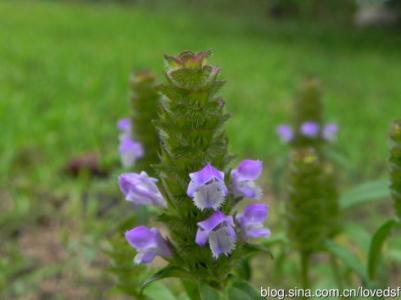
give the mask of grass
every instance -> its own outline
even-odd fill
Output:
[[[128,74],[133,67],[150,67],[161,73],[163,69],[162,54],[174,54],[183,49],[213,49],[214,54],[211,61],[222,68],[222,77],[228,81],[222,92],[226,100],[227,110],[233,115],[227,125],[232,151],[240,156],[265,159],[271,166],[283,150],[275,135],[275,125],[287,121],[295,88],[303,76],[310,73],[318,74],[324,83],[327,120],[339,122],[341,129],[339,144],[348,157],[350,166],[359,177],[376,177],[383,173],[387,156],[387,129],[390,121],[401,116],[401,51],[401,38],[394,33],[374,31],[369,32],[332,26],[290,23],[274,24],[261,19],[220,17],[181,10],[151,10],[139,7],[122,7],[110,5],[86,5],[43,2],[1,2],[0,7],[0,118],[2,125],[0,133],[0,177],[8,180],[16,168],[23,166],[24,175],[41,181],[50,179],[67,158],[77,153],[93,150],[108,153],[115,151],[116,143],[115,123],[118,118],[127,114],[127,86]]]
[[[220,67],[227,83],[222,92],[232,117],[227,124],[231,150],[238,156],[263,159],[267,164],[267,173],[271,172],[276,160],[281,158],[284,148],[275,135],[275,125],[288,121],[295,89],[302,77],[311,73],[320,76],[324,85],[327,120],[340,123],[339,146],[347,157],[349,174],[356,180],[369,177],[381,177],[385,173],[387,154],[387,131],[390,121],[401,116],[401,51],[401,37],[392,31],[361,31],[341,25],[300,23],[294,22],[270,23],[261,16],[222,16],[212,12],[196,12],[192,10],[109,5],[92,5],[43,2],[4,2],[0,2],[0,176],[0,235],[5,242],[0,251],[0,280],[0,295],[3,285],[8,287],[8,280],[31,263],[29,256],[50,257],[36,271],[11,285],[14,294],[24,294],[27,289],[34,290],[50,271],[64,274],[65,261],[69,261],[65,289],[70,290],[77,273],[82,286],[92,286],[93,272],[102,285],[101,267],[92,265],[100,244],[106,243],[105,233],[121,215],[113,210],[105,217],[96,215],[105,197],[115,198],[117,188],[114,179],[103,181],[88,181],[83,177],[77,182],[58,175],[64,163],[77,154],[95,150],[107,157],[116,155],[117,140],[116,119],[127,115],[128,76],[132,68],[149,67],[158,72],[162,78],[164,53],[173,54],[185,49],[213,49],[212,63]],[[380,212],[359,210],[358,218],[375,228]],[[283,222],[280,213],[274,213],[270,224]],[[63,259],[46,254],[62,252]],[[276,200],[272,212],[282,203]],[[21,247],[16,241],[26,241]],[[103,293],[96,286],[93,291]],[[88,205],[82,204],[89,196]],[[362,234],[350,234],[361,238]]]

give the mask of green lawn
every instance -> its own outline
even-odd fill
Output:
[[[115,125],[116,119],[127,114],[127,78],[132,67],[151,67],[161,74],[163,67],[162,54],[173,54],[185,49],[213,49],[212,62],[222,68],[222,77],[228,81],[222,92],[226,100],[227,110],[233,115],[227,125],[232,151],[240,156],[265,159],[271,166],[283,149],[275,135],[275,125],[287,121],[295,86],[305,74],[313,73],[319,75],[324,83],[327,120],[339,122],[341,129],[339,144],[348,156],[354,172],[362,177],[376,177],[383,174],[387,155],[387,131],[390,120],[401,117],[401,36],[391,32],[359,32],[352,28],[291,23],[273,24],[257,18],[232,18],[209,14],[205,15],[182,10],[154,11],[145,8],[49,3],[1,2],[0,7],[0,169],[1,178],[11,177],[13,169],[22,166],[24,176],[46,180],[52,177],[66,159],[74,154],[96,149],[105,153],[114,151],[117,143]],[[33,156],[33,167],[28,166]]]
[[[401,117],[401,36],[396,31],[361,31],[345,25],[313,24],[290,22],[272,23],[259,16],[221,15],[219,11],[206,13],[182,8],[169,9],[98,4],[73,4],[32,1],[1,1],[0,6],[0,237],[5,241],[0,248],[0,294],[5,286],[10,294],[21,295],[42,290],[42,279],[55,277],[54,286],[65,291],[53,293],[59,296],[83,286],[97,296],[84,299],[100,299],[104,294],[113,282],[102,278],[108,276],[102,265],[93,264],[109,240],[107,233],[126,210],[113,175],[109,180],[87,181],[84,175],[77,181],[61,176],[61,168],[72,156],[94,150],[108,157],[115,156],[118,142],[115,124],[118,118],[127,115],[128,76],[132,68],[150,67],[159,73],[162,81],[163,53],[174,54],[185,49],[199,50],[213,49],[211,62],[222,69],[221,77],[228,81],[222,92],[232,117],[227,124],[231,150],[240,157],[258,158],[266,161],[266,175],[271,174],[277,160],[282,158],[286,147],[280,144],[275,134],[276,125],[289,120],[295,88],[304,76],[312,73],[320,76],[325,89],[326,119],[340,124],[339,147],[347,157],[348,175],[353,180],[382,177],[385,173],[388,147],[387,132],[391,120]],[[352,237],[348,243],[361,241],[367,247],[370,235],[359,225],[364,224],[372,232],[388,211],[387,206],[380,210],[369,206],[361,208],[350,219],[361,224],[345,224]],[[259,271],[260,282],[267,283],[266,273],[274,283],[291,282],[295,265],[291,262],[284,271],[288,276],[270,276],[271,272]],[[269,224],[274,233],[282,231],[281,201],[272,201],[272,214]],[[122,205],[108,211],[108,202],[116,201]],[[399,252],[390,252],[389,259],[400,258]],[[105,215],[97,214],[105,206]],[[61,252],[61,257],[52,257]]]

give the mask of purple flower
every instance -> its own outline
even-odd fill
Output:
[[[121,133],[121,138],[126,137],[130,137],[132,132],[132,126],[131,122],[129,118],[121,118],[117,123],[117,127]]]
[[[332,141],[336,140],[336,138],[338,130],[338,126],[334,123],[329,123],[325,125],[323,131],[323,138],[328,141]]]
[[[232,170],[231,174],[233,187],[233,192],[236,197],[247,197],[253,199],[257,199],[261,198],[262,194],[261,188],[256,185],[254,181],[259,177],[262,171],[263,167],[263,162],[256,160],[243,160],[236,169]]]
[[[157,179],[148,176],[146,172],[142,171],[140,174],[136,173],[125,173],[119,177],[119,185],[120,189],[125,196],[125,199],[132,202],[136,205],[151,205],[163,207],[167,206],[166,202],[164,199],[155,183]]]
[[[305,136],[306,137],[313,138],[318,136],[319,132],[319,125],[315,122],[307,121],[309,122],[305,122],[301,125],[300,130],[301,134]]]
[[[195,241],[199,246],[203,246],[208,242],[213,256],[216,260],[221,254],[229,255],[235,247],[236,237],[233,220],[232,216],[225,216],[221,211],[217,211],[207,219],[201,222],[198,222],[198,229]]]
[[[139,226],[125,232],[125,237],[129,244],[137,250],[137,254],[134,259],[135,264],[144,264],[152,262],[154,258],[158,255],[163,257],[167,257],[171,256],[171,252],[168,245],[166,240],[162,236],[157,228],[149,228],[145,226]]]
[[[255,203],[249,205],[245,208],[243,213],[236,216],[236,219],[239,224],[241,229],[242,237],[246,240],[249,238],[253,238],[266,237],[270,235],[270,230],[264,227],[263,223],[267,216],[268,208],[266,204],[259,203]]]
[[[122,165],[127,168],[128,167],[130,167],[134,165],[135,161],[143,156],[144,152],[142,145],[138,142],[133,140],[129,137],[122,137],[120,141],[119,150],[120,157]]]
[[[282,124],[277,127],[276,131],[282,142],[287,144],[288,143],[293,139],[294,135],[294,133],[292,127],[286,124]]]
[[[187,191],[187,195],[192,198],[195,205],[197,207],[201,210],[208,208],[212,208],[216,210],[220,207],[224,200],[228,192],[224,182],[224,173],[215,168],[209,163],[202,169],[189,175],[191,179]]]

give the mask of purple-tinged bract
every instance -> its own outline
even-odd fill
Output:
[[[196,172],[190,173],[191,180],[188,186],[187,195],[192,198],[194,203],[196,207],[202,210],[209,208],[216,210],[221,206],[228,192],[224,182],[224,173],[214,167],[210,164],[208,164],[203,168]]]
[[[166,240],[161,236],[159,229],[155,228],[149,228],[145,226],[139,226],[125,232],[125,237],[129,244],[137,250],[137,254],[134,259],[135,264],[146,264],[152,262],[156,256],[167,257],[171,256],[171,252],[168,245]]]
[[[322,134],[324,139],[328,141],[335,141],[337,136],[338,128],[338,126],[334,123],[329,123],[324,126],[323,132]]]
[[[119,186],[124,195],[126,200],[132,202],[136,205],[147,205],[163,207],[167,207],[166,202],[155,183],[157,182],[157,179],[148,176],[146,172],[142,171],[141,173],[125,173],[119,177]]]
[[[236,238],[236,234],[234,228],[233,217],[224,215],[221,211],[217,211],[211,216],[205,220],[197,223],[198,225],[198,229],[195,241],[199,246],[203,246],[209,243],[210,248],[213,256],[216,260],[221,254],[228,255],[234,250],[235,246]]]
[[[129,137],[126,136],[121,138],[119,148],[119,152],[122,165],[126,168],[131,167],[135,164],[135,161],[143,156],[144,152],[142,145],[138,142],[133,140]]]
[[[256,203],[248,205],[245,209],[243,213],[236,216],[236,220],[239,224],[241,229],[242,238],[245,240],[251,238],[268,237],[270,234],[270,230],[264,227],[263,223],[267,217],[268,212],[268,208],[266,204],[260,203]]]
[[[210,51],[203,51],[195,54],[190,51],[185,51],[180,54],[176,56],[165,55],[166,62],[167,62],[170,68],[174,70],[179,68],[196,69],[202,68],[205,64],[206,62],[206,58],[210,55]]]
[[[232,182],[233,192],[236,197],[245,197],[253,199],[260,199],[262,195],[262,191],[260,187],[255,184],[255,180],[259,177],[262,171],[263,167],[263,163],[258,160],[243,160],[236,169],[232,170],[231,174]]]
[[[318,136],[319,134],[319,126],[316,122],[308,121],[302,124],[300,128],[300,132],[303,136],[311,138],[314,138]]]
[[[294,136],[294,132],[291,126],[290,126],[286,124],[282,124],[277,127],[276,131],[282,142],[286,144],[288,143],[292,140]]]

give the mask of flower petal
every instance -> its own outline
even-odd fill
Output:
[[[323,130],[323,138],[328,141],[333,141],[337,138],[336,137],[338,130],[338,126],[334,123],[328,123],[330,124],[326,124]]]
[[[160,192],[155,183],[157,180],[148,176],[145,171],[140,173],[128,173],[122,174],[119,178],[119,185],[121,190],[124,194],[127,201],[131,201],[136,204],[149,205],[154,205],[163,207],[167,206],[166,202]]]
[[[265,220],[267,216],[268,211],[268,207],[266,204],[260,203],[255,203],[248,205],[244,210],[243,218],[244,217],[245,218],[247,223],[263,223]]]
[[[219,225],[226,220],[226,216],[221,212],[220,211],[216,211],[215,213],[205,220],[197,223],[200,228],[207,231],[211,231],[217,227]]]
[[[119,147],[119,152],[121,160],[122,165],[125,167],[130,167],[134,165],[135,161],[143,156],[144,152],[142,145],[138,142],[135,141],[128,137],[122,137]]]
[[[216,181],[210,183],[199,187],[194,194],[193,203],[194,201],[195,206],[201,210],[208,208],[213,208],[211,209],[217,210],[221,205],[224,201],[226,193],[227,192],[224,183]]]
[[[140,250],[157,247],[157,242],[155,233],[150,229],[145,226],[139,226],[125,232],[125,237],[129,244],[139,251]]]
[[[216,259],[222,254],[228,255],[234,250],[235,246],[236,237],[235,232],[233,228],[229,226],[223,226],[217,230],[211,232],[209,236],[209,244],[214,258]]]
[[[121,131],[126,132],[130,132],[132,128],[131,122],[129,118],[123,118],[119,120],[118,120],[117,124],[117,128]]]
[[[319,133],[319,126],[316,122],[308,121],[306,122],[304,122],[301,126],[300,131],[304,136],[309,137],[317,137],[317,136]]]
[[[197,185],[203,185],[212,180],[213,179],[220,180],[218,181],[223,181],[224,179],[224,173],[214,167],[209,163],[205,166],[205,167],[200,170],[196,172],[190,173],[190,177],[193,182]]]
[[[139,251],[141,252],[138,252],[134,259],[135,264],[146,264],[151,263],[156,256],[157,254],[153,251],[143,251],[145,252]]]
[[[292,127],[286,124],[282,124],[277,127],[276,131],[280,138],[283,143],[288,143],[293,139],[294,135],[294,133]]]
[[[263,223],[267,216],[268,212],[268,208],[266,204],[260,203],[254,203],[247,206],[242,214],[237,215],[236,219],[240,225],[241,229],[241,234],[244,240],[246,240],[249,238],[257,238],[270,235],[270,230],[264,227]]]
[[[249,228],[246,233],[246,236],[250,238],[254,238],[267,237],[271,235],[271,231],[268,229],[263,227],[261,228]]]
[[[195,183],[195,182],[191,180],[188,186],[187,191],[187,195],[190,197],[194,197],[194,195],[197,190],[197,189],[201,186]]]
[[[171,256],[171,251],[166,241],[162,236],[158,228],[151,228],[151,231],[155,234],[156,238],[157,245],[157,249],[156,253],[160,256],[165,257]]]
[[[262,189],[258,186],[252,181],[239,181],[241,182],[237,182],[233,183],[233,189],[235,196],[239,197],[242,196],[252,199],[260,199],[262,196]]]
[[[258,160],[245,160],[241,161],[238,167],[232,171],[232,176],[237,178],[239,180],[255,180],[259,177],[261,173],[263,168],[263,164],[262,161]]]
[[[207,243],[209,236],[210,231],[204,230],[200,228],[197,231],[195,241],[199,246],[203,246]]]
[[[260,175],[262,171],[263,167],[263,162],[256,160],[243,160],[238,167],[231,172],[232,182],[234,195],[237,197],[246,197],[254,199],[258,199],[262,196],[262,192],[261,188],[257,186],[254,182]]]

